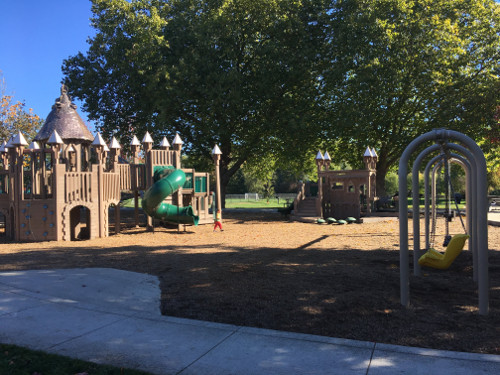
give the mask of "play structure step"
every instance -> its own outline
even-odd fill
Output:
[[[296,213],[297,216],[306,217],[312,217],[317,216],[316,211],[316,199],[314,198],[306,198],[306,199],[300,202],[298,209]]]
[[[317,216],[316,211],[314,210],[298,210],[300,211],[296,214],[303,216]]]
[[[296,221],[310,223],[316,223],[316,222],[318,218],[317,216],[312,217],[310,216],[293,215],[289,217],[291,220]]]

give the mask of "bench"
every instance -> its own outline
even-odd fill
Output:
[[[489,200],[488,211],[500,211],[500,196],[489,196],[488,199]]]

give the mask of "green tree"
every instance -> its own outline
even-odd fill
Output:
[[[265,156],[262,157],[252,163],[245,163],[243,169],[245,178],[249,191],[259,193],[265,199],[269,200],[275,193],[275,182],[276,160],[269,155]]]
[[[433,128],[446,127],[466,133],[479,142],[494,125],[492,114],[499,103],[500,5],[492,0],[433,0],[411,1],[389,0],[332,1],[327,57],[333,68],[325,74],[325,96],[331,117],[330,137],[337,140],[338,152],[353,165],[359,165],[365,146],[376,147],[379,156],[377,168],[377,193],[384,196],[386,174],[398,161],[405,147],[417,136]]]
[[[494,126],[491,127],[488,134],[481,145],[482,148],[487,151],[485,155],[486,157],[488,172],[489,189],[497,194],[500,194],[500,106],[498,106],[494,116]]]
[[[20,101],[14,102],[12,95],[7,95],[5,81],[0,71],[0,140],[8,141],[10,137],[19,131],[21,131],[28,140],[34,138],[34,137],[44,122],[38,115],[34,114],[32,109],[30,108],[26,111],[25,103]]]
[[[307,149],[316,142],[318,121],[318,81],[322,38],[321,25],[316,20],[321,0],[174,0],[170,1],[148,0],[93,0],[93,25],[97,31],[86,54],[80,53],[64,61],[63,69],[71,94],[85,102],[83,107],[105,135],[150,132],[157,136],[170,135],[177,131],[182,134],[188,152],[208,158],[215,142],[219,145],[222,152],[221,167],[222,194],[231,178],[246,161],[259,159],[262,154],[284,159],[302,158]]]

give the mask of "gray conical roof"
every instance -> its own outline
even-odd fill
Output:
[[[63,85],[61,89],[61,96],[56,101],[44,124],[33,140],[42,142],[47,141],[55,129],[62,139],[67,142],[86,142],[90,143],[94,140],[94,136],[93,136],[76,110],[76,106],[72,103],[67,94],[66,87]]]

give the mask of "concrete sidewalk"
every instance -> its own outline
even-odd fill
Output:
[[[488,214],[488,224],[494,226],[500,226],[500,211],[498,210],[494,210],[496,211],[489,211]]]
[[[100,363],[145,370],[157,374],[315,374],[455,374],[500,374],[500,356],[463,353],[406,347],[244,327],[161,316],[159,306],[160,289],[158,280],[153,276],[111,269],[71,269],[65,270],[25,271],[0,273],[0,342],[14,344]]]

